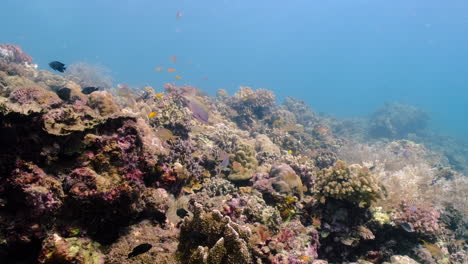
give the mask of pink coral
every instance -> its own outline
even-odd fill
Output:
[[[395,212],[392,217],[392,219],[397,225],[408,224],[412,229],[415,232],[423,234],[433,234],[440,230],[439,221],[440,213],[434,208],[426,206],[412,206],[404,202],[402,202],[399,207]]]
[[[39,90],[35,87],[25,87],[13,91],[10,95],[10,100],[13,102],[21,104],[30,104],[34,102],[40,95],[41,94]]]
[[[48,175],[40,168],[34,164],[20,161],[17,165],[17,168],[12,172],[12,176],[8,179],[6,189],[15,194],[15,199],[22,202],[27,206],[31,208],[31,215],[36,217],[55,212],[62,204],[62,200],[64,196],[60,182],[53,177]]]

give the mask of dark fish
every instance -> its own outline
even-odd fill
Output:
[[[184,217],[189,215],[187,210],[186,210],[183,208],[178,208],[176,212],[177,216],[181,217],[179,218],[184,218]]]
[[[399,225],[407,232],[411,232],[409,233],[413,232],[413,229],[411,225],[407,223],[403,223]]]
[[[131,253],[128,254],[128,258],[131,258],[147,252],[148,251],[152,248],[152,245],[147,243],[144,243],[137,246],[133,249]]]
[[[82,89],[82,93],[85,94],[89,95],[90,94],[93,92],[97,91],[100,89],[97,87],[86,87]]]
[[[60,98],[65,101],[68,101],[70,99],[71,93],[71,89],[69,88],[64,87],[62,88],[61,88],[56,92],[59,97]]]
[[[52,69],[63,73],[66,69],[65,64],[62,63],[58,61],[53,61],[49,63],[49,65]]]

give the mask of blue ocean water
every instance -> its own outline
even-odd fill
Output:
[[[59,60],[69,64],[82,61],[102,65],[110,69],[115,82],[138,86],[151,85],[159,89],[165,82],[188,83],[211,93],[221,88],[233,93],[242,85],[273,90],[280,100],[288,95],[305,100],[315,111],[328,113],[341,117],[366,116],[385,102],[405,102],[422,108],[430,112],[435,126],[447,133],[466,137],[468,130],[468,3],[464,0],[392,0],[292,0],[286,1],[268,0],[175,0],[171,1],[149,0],[40,0],[1,0],[1,10],[0,43],[12,43],[20,46],[33,57],[41,69],[48,69],[47,62]],[[176,73],[156,72],[154,67],[175,68]],[[171,61],[171,56],[177,56],[177,63]],[[174,78],[176,74],[182,76],[181,81]],[[175,18],[178,12],[182,14],[179,20]]]

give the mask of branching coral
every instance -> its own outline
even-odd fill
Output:
[[[326,198],[334,198],[340,200],[346,200],[356,204],[363,203],[368,205],[382,197],[382,191],[374,174],[372,174],[370,170],[362,167],[356,164],[348,166],[344,161],[338,161],[335,166],[330,168],[321,170],[317,175],[316,189],[321,199]]]
[[[263,119],[268,114],[270,110],[273,106],[275,102],[275,97],[273,93],[265,89],[258,89],[257,91],[253,91],[250,87],[240,87],[239,91],[232,97],[227,100],[227,104],[237,111],[237,115],[234,115],[233,118],[238,125],[243,128],[247,128],[257,119]]]

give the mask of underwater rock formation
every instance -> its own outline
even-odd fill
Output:
[[[409,133],[417,133],[426,127],[429,119],[428,114],[422,110],[410,105],[400,104],[387,104],[374,113],[370,123],[370,132],[373,137],[385,137],[395,139],[406,137]]]

